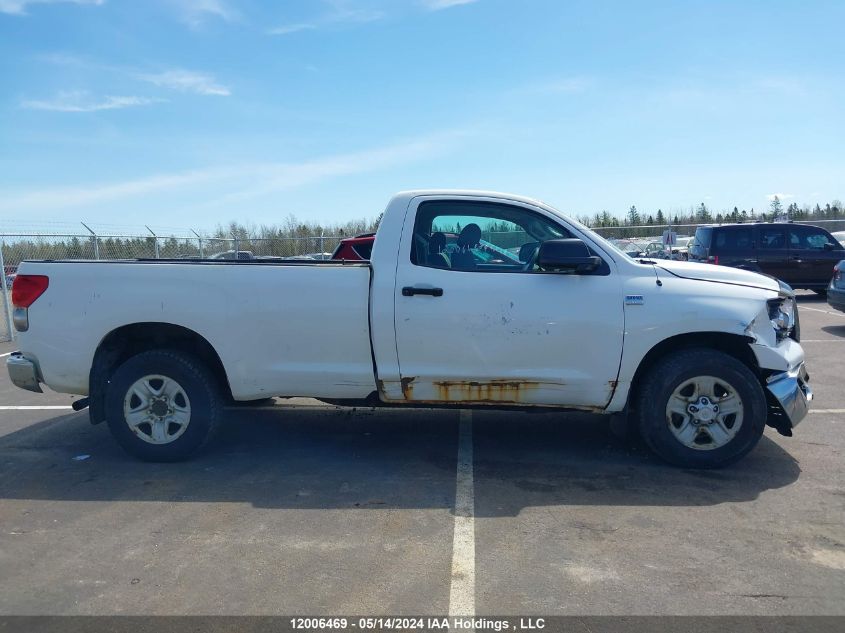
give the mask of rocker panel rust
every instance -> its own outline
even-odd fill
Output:
[[[522,403],[527,391],[540,388],[544,383],[533,381],[522,381],[510,379],[498,379],[487,381],[432,381],[435,392],[434,397],[425,399],[438,402]],[[401,382],[403,395],[409,400],[413,399],[415,377],[402,377]]]
[[[558,408],[562,405],[536,403],[528,394],[544,387],[552,388],[561,386],[557,383],[548,383],[537,381],[525,381],[510,379],[496,379],[488,381],[432,381],[434,392],[426,397],[414,399],[414,390],[416,377],[401,377],[401,387],[404,398],[417,404],[435,404],[462,403],[476,405],[513,405],[526,404],[531,407],[542,407]],[[566,406],[567,409],[602,413],[607,405],[602,406]],[[615,381],[609,381],[610,397],[616,386]]]

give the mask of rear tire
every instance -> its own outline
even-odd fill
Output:
[[[728,465],[742,458],[756,446],[765,428],[768,410],[765,394],[759,380],[749,368],[737,359],[723,352],[702,348],[691,348],[663,358],[644,376],[638,396],[639,429],[645,443],[660,457],[673,465],[691,468],[716,468]]]
[[[217,384],[209,370],[197,359],[189,354],[168,350],[152,350],[135,355],[124,362],[113,374],[108,385],[105,402],[106,420],[112,435],[126,452],[142,460],[154,462],[171,462],[184,460],[197,452],[207,441],[218,426],[222,413],[221,400]]]

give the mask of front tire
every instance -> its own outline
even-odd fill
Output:
[[[214,378],[206,367],[192,355],[170,350],[152,350],[135,355],[124,362],[112,375],[106,393],[106,420],[112,435],[126,452],[142,460],[154,462],[171,462],[184,460],[197,452],[206,442],[219,424],[222,412],[220,397]]]
[[[644,377],[638,397],[639,428],[645,443],[661,458],[674,465],[693,468],[715,468],[725,466],[740,459],[754,448],[762,435],[767,419],[767,401],[760,382],[751,370],[737,359],[723,352],[694,347],[663,358]]]

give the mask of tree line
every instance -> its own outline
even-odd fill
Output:
[[[252,251],[257,255],[289,256],[317,252],[331,252],[342,238],[375,231],[381,220],[382,214],[374,218],[354,220],[341,223],[326,223],[303,221],[291,214],[278,225],[257,225],[234,221],[217,227],[211,234],[204,237],[202,243],[196,238],[138,236],[134,237],[98,237],[95,242],[90,236],[53,237],[17,237],[10,235],[3,237],[3,257],[7,269],[12,269],[25,259],[93,259],[97,253],[101,259],[136,258],[151,258],[156,256],[156,246],[160,257],[192,257],[205,256],[235,248]],[[578,220],[608,237],[642,237],[659,235],[667,226],[673,226],[678,233],[692,234],[692,225],[717,223],[768,222],[776,219],[810,223],[826,220],[839,220],[835,225],[822,225],[832,231],[845,229],[845,209],[839,199],[823,205],[799,205],[793,202],[786,206],[776,195],[766,210],[761,212],[734,207],[731,211],[714,211],[702,203],[686,212],[665,212],[661,209],[645,213],[632,205],[624,217],[618,217],[605,210],[594,214],[578,216]],[[513,230],[512,224],[503,222],[501,228],[493,225],[484,228],[489,232]],[[455,232],[460,232],[460,225],[455,225]]]
[[[831,231],[845,229],[845,212],[842,202],[835,200],[822,206],[799,205],[794,202],[785,207],[778,196],[774,196],[767,210],[758,213],[754,208],[741,210],[735,205],[731,211],[721,211],[715,212],[703,202],[685,212],[676,211],[671,213],[658,209],[653,213],[642,212],[632,205],[626,215],[620,218],[605,210],[590,216],[578,216],[578,220],[591,228],[608,229],[599,231],[602,235],[616,237],[641,237],[658,235],[669,226],[677,227],[673,229],[681,233],[685,228],[689,233],[693,225],[754,222],[789,221],[808,223],[831,220],[842,221],[842,226],[828,227]]]

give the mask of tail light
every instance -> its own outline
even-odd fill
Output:
[[[713,256],[709,256],[707,259],[708,263],[712,263],[718,265],[719,263],[719,257],[720,256],[717,255]]]
[[[42,275],[22,275],[18,274],[15,279],[12,288],[12,302],[15,307],[26,308],[30,307],[46,290],[49,284],[49,277]]]
[[[842,273],[840,267],[839,269],[839,264],[838,264],[834,266],[833,271],[833,279],[837,281],[841,280],[841,277]]]
[[[18,274],[15,279],[12,288],[13,318],[13,322],[15,329],[19,332],[26,332],[29,328],[28,308],[45,292],[49,284],[49,277],[42,275],[24,275]]]

